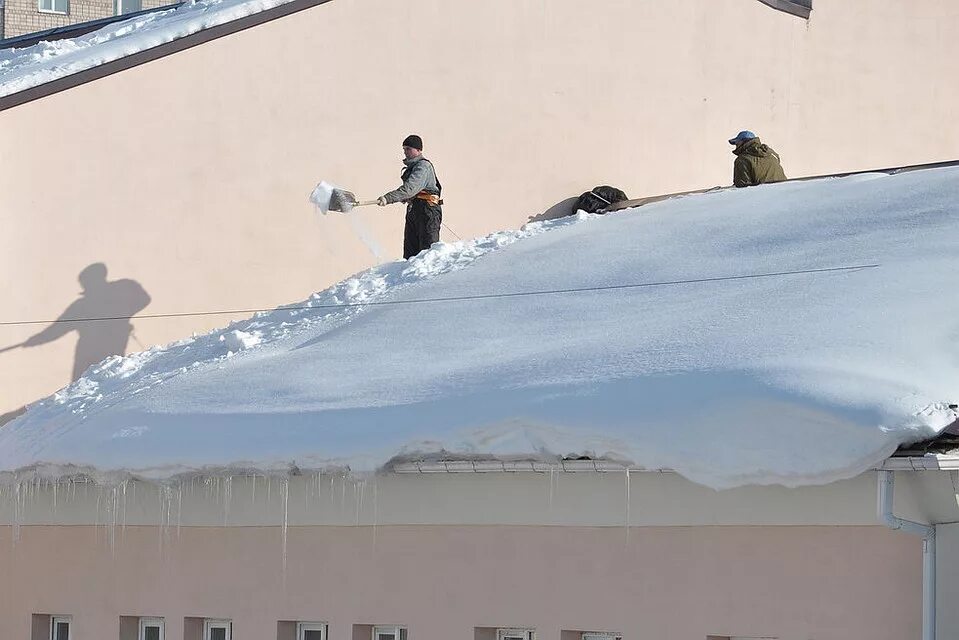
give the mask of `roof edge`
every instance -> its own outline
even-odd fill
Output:
[[[920,456],[901,456],[888,458],[874,468],[878,470],[895,471],[959,471],[959,454],[953,453],[946,454],[928,454]]]
[[[513,461],[492,459],[468,460],[454,458],[443,460],[416,461],[395,463],[387,465],[388,471],[399,474],[458,473],[513,473],[524,472],[549,473],[554,471],[571,472],[618,472],[675,473],[673,469],[663,468],[652,469],[634,466],[610,460],[593,459],[575,460],[560,460],[553,462],[530,460],[517,460]]]
[[[528,460],[516,461],[502,461],[493,459],[477,460],[469,460],[452,458],[447,460],[417,461],[397,463],[388,466],[388,471],[399,474],[463,473],[514,473],[523,472],[548,473],[556,471],[567,472],[596,472],[677,473],[674,469],[666,468],[649,468],[630,465],[608,460],[564,460],[553,462]],[[950,471],[959,470],[959,454],[927,454],[922,456],[903,456],[887,458],[873,466],[869,470],[914,471]]]
[[[0,39],[0,49],[17,48],[24,48],[37,44],[42,41],[54,41],[82,36],[105,26],[152,13],[166,11],[180,7],[186,0],[181,0],[175,3],[107,17],[61,26]]]
[[[851,176],[875,173],[882,173],[893,175],[901,173],[959,166],[959,159],[935,161],[925,163],[875,169],[864,169],[790,178],[782,182],[799,182],[832,178],[842,178]],[[618,202],[603,209],[600,213],[609,213],[639,207],[645,205],[682,196],[703,194],[723,190],[734,190],[738,187],[727,185],[649,196]],[[572,212],[562,215],[571,215],[576,212]]]
[[[161,58],[286,16],[330,2],[332,0],[293,0],[275,7],[190,34],[139,52],[74,73],[0,98],[0,111],[22,105]]]

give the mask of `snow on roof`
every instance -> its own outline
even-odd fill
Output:
[[[383,264],[340,283],[291,308],[269,312],[203,336],[101,363],[76,382],[0,429],[0,471],[83,467],[160,479],[183,473],[343,468],[373,471],[398,456],[555,459],[569,455],[601,457],[653,469],[668,468],[715,488],[768,483],[813,484],[856,475],[891,454],[899,444],[930,437],[957,418],[947,404],[959,396],[959,337],[954,287],[959,261],[959,168],[788,183],[684,197],[604,216],[582,214],[454,244],[439,244],[414,259]]]
[[[0,49],[0,96],[6,96],[158,46],[218,25],[223,24],[285,4],[292,0],[189,0],[177,8],[138,15],[127,20],[113,23],[91,33],[75,38],[41,42],[35,45],[18,49]]]

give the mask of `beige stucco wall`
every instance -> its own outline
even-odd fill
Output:
[[[731,157],[725,140],[742,127],[753,129],[780,151],[790,176],[942,160],[957,156],[959,85],[952,78],[959,51],[959,6],[952,0],[818,0],[809,23],[751,0],[598,0],[437,0],[403,3],[386,0],[336,0],[0,113],[0,225],[4,229],[0,249],[0,321],[42,321],[56,318],[78,295],[77,274],[90,263],[104,262],[113,279],[135,279],[153,299],[143,313],[181,313],[266,307],[298,300],[357,270],[400,254],[402,208],[358,210],[353,217],[383,249],[376,259],[343,217],[317,218],[305,198],[318,179],[336,181],[372,198],[397,184],[400,140],[409,132],[421,132],[445,186],[445,222],[464,239],[520,224],[600,182],[620,186],[633,196],[730,183]],[[69,382],[74,365],[76,332],[48,344],[0,353],[0,415],[15,410]],[[128,350],[159,343],[224,324],[238,315],[135,320]],[[20,343],[44,325],[0,325],[0,347]]]

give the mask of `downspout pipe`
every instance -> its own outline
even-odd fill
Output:
[[[889,528],[923,536],[923,581],[922,604],[922,640],[935,640],[936,636],[936,529],[934,525],[927,525],[903,519],[894,515],[893,510],[894,486],[894,471],[878,470],[878,519]]]

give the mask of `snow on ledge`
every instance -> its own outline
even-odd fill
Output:
[[[47,41],[19,49],[0,49],[0,98],[132,55],[216,26],[224,24],[286,4],[292,0],[189,0],[177,8],[139,15],[124,21],[113,23],[98,30],[75,38]]]

